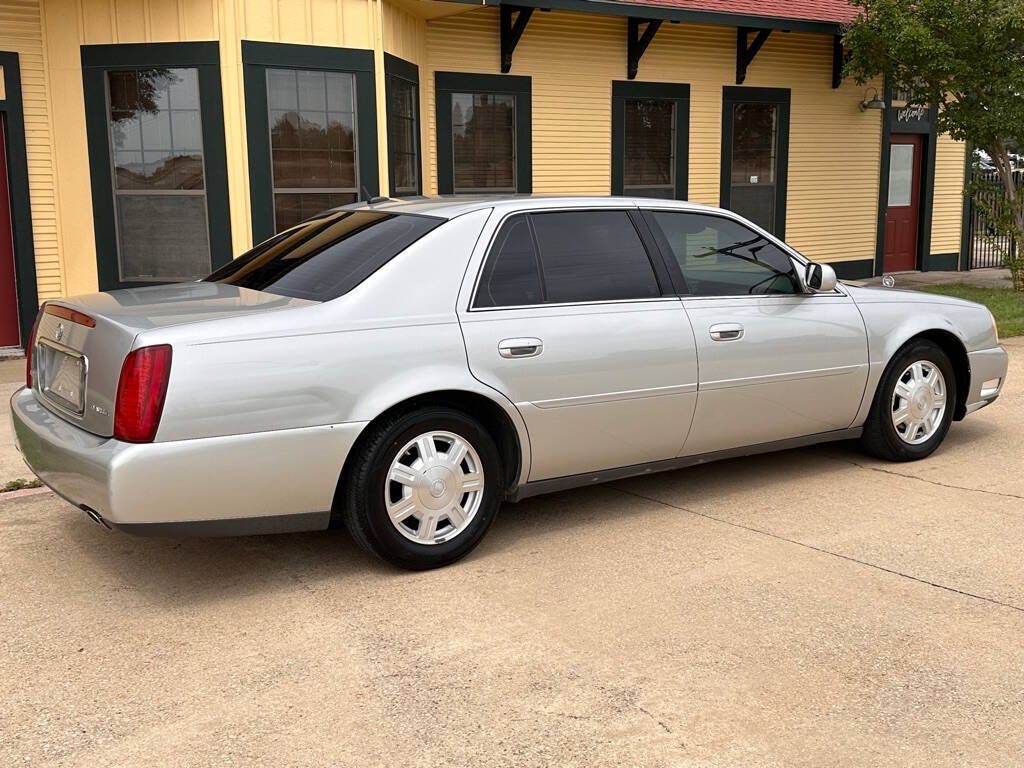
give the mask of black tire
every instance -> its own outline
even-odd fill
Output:
[[[440,567],[462,558],[476,547],[496,517],[504,493],[502,461],[494,441],[479,422],[459,410],[439,406],[424,408],[387,417],[376,423],[359,443],[344,487],[342,517],[348,530],[358,544],[371,553],[399,567],[411,570],[422,570]],[[392,461],[407,443],[424,433],[433,430],[450,432],[467,441],[475,450],[480,459],[485,477],[481,504],[466,527],[448,540],[434,544],[417,543],[403,536],[389,518],[384,498],[387,478]]]
[[[861,439],[861,445],[868,454],[891,461],[913,461],[925,458],[935,451],[945,438],[952,420],[957,396],[957,381],[953,367],[946,353],[936,344],[926,339],[916,339],[909,342],[894,355],[881,378]],[[900,376],[911,364],[918,361],[929,362],[937,367],[946,382],[946,407],[937,430],[930,438],[918,444],[910,444],[901,437],[893,423],[891,410],[896,386]]]

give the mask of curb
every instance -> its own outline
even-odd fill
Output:
[[[28,488],[15,491],[0,493],[0,502],[30,496],[39,495],[53,492],[48,488],[44,486],[37,488]]]

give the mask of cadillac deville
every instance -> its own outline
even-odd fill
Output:
[[[924,459],[940,445],[952,423],[998,398],[1008,366],[989,310],[955,298],[838,283],[831,266],[811,262],[783,242],[731,212],[679,202],[636,198],[526,198],[387,201],[332,210],[276,235],[200,282],[113,291],[47,302],[40,310],[30,344],[26,387],[14,394],[11,411],[19,447],[35,474],[58,494],[107,527],[142,533],[244,534],[322,529],[343,523],[362,547],[398,565],[416,569],[445,565],[477,546],[505,500],[714,460],[834,440],[855,439],[873,456],[895,461]]]

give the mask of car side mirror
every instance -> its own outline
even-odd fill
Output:
[[[830,292],[834,290],[837,283],[837,278],[834,270],[830,265],[810,262],[807,265],[805,273],[805,284],[811,293],[819,293]]]

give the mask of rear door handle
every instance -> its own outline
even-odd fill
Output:
[[[737,323],[721,323],[710,326],[709,331],[711,338],[716,341],[726,341],[737,340],[743,337],[744,331],[743,326]]]
[[[505,339],[499,342],[498,347],[499,354],[503,357],[512,359],[517,358],[533,357],[542,353],[543,349],[543,343],[539,338],[515,338]]]

